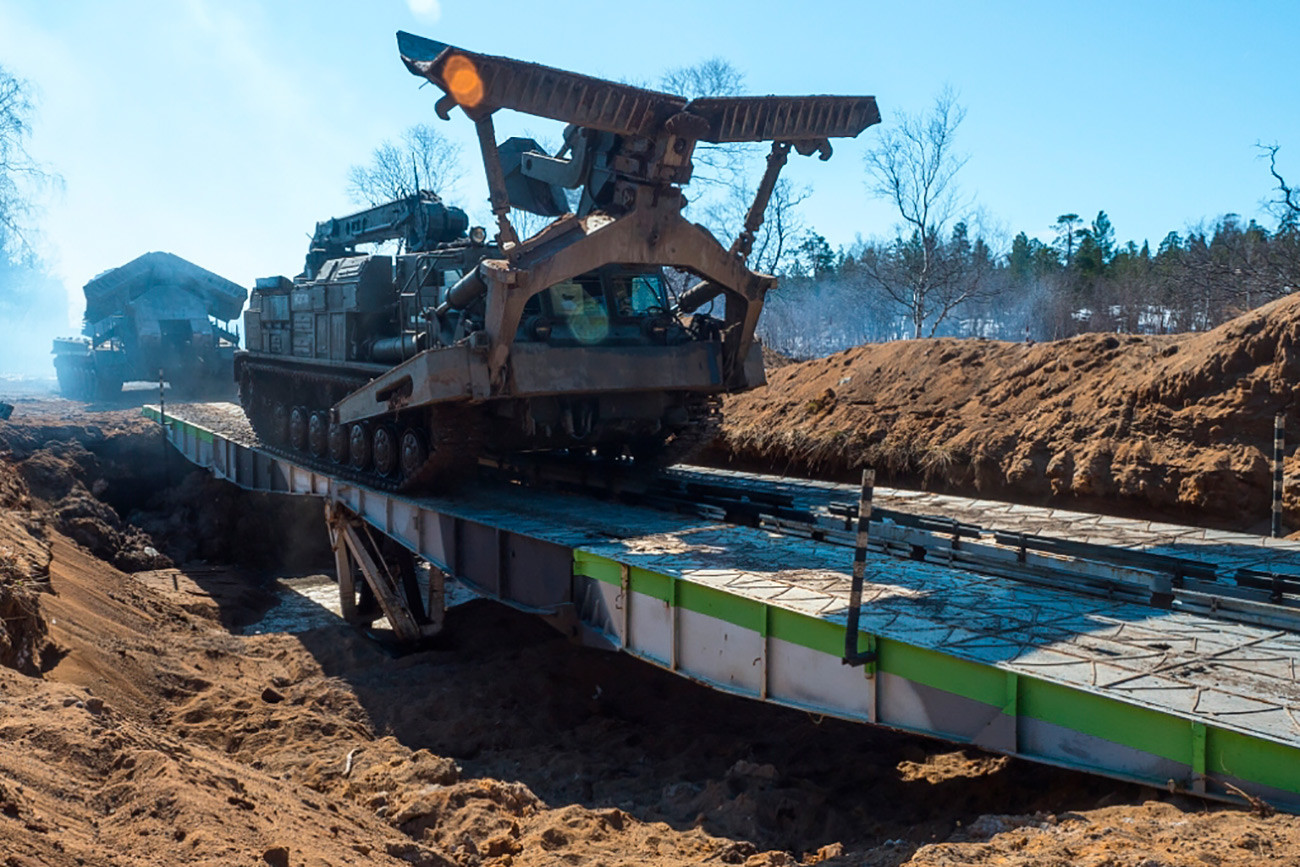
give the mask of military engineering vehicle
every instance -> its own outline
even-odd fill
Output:
[[[399,32],[399,51],[408,69],[445,92],[435,110],[445,121],[456,106],[476,125],[497,232],[489,243],[484,229],[469,230],[465,214],[426,192],[317,225],[302,275],[259,279],[245,317],[247,348],[235,361],[243,407],[264,442],[375,485],[417,488],[474,463],[479,453],[572,450],[657,464],[677,462],[713,437],[721,394],[752,388],[766,381],[754,329],[773,278],[744,264],[787,153],[830,155],[829,137],[854,136],[880,119],[873,97],[742,97],[691,100],[534,64],[477,53]],[[729,249],[681,214],[697,142],[773,142],[766,169],[742,232]],[[497,143],[492,115],[503,108],[567,123],[562,149],[552,156],[526,138]],[[509,217],[512,206],[555,219],[540,232],[521,240]],[[394,257],[357,253],[358,243],[401,238],[405,251]],[[665,268],[693,275],[694,284],[674,298],[666,288]]]
[[[161,375],[179,391],[193,393],[228,390],[238,337],[226,325],[238,318],[249,293],[245,288],[168,252],[151,252],[97,276],[84,286],[86,301],[84,337],[58,338],[53,343],[54,364],[62,395],[79,400],[103,399],[120,393],[124,381],[157,380]]]

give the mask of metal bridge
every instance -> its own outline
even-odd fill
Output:
[[[649,485],[634,486],[576,467],[540,486],[517,483],[528,468],[510,468],[452,497],[412,497],[377,490],[311,469],[261,446],[231,404],[192,404],[144,411],[164,424],[164,436],[191,461],[243,488],[323,498],[335,548],[345,615],[357,618],[363,580],[397,634],[413,638],[440,628],[442,580],[431,581],[427,600],[393,551],[408,551],[482,595],[542,616],[580,642],[622,651],[726,693],[940,738],[1059,766],[1221,799],[1260,798],[1281,809],[1300,813],[1300,544],[1232,533],[952,497],[876,489],[860,610],[850,611],[856,488],[694,468],[665,471]],[[855,648],[864,665],[844,664]]]

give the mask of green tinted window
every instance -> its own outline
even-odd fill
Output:
[[[652,311],[662,311],[666,308],[661,277],[656,272],[647,274],[628,274],[614,275],[610,279],[611,294],[619,316],[626,318],[640,316]]]

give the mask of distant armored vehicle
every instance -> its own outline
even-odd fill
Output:
[[[54,340],[54,363],[61,391],[65,397],[86,400],[115,396],[126,381],[157,380],[161,373],[178,391],[196,393],[228,388],[238,337],[224,325],[239,316],[248,294],[245,288],[168,252],[152,252],[95,277],[84,286],[86,305],[84,336]]]
[[[681,460],[713,437],[722,393],[751,389],[766,381],[754,329],[773,278],[748,269],[745,262],[787,153],[831,155],[828,137],[855,136],[880,118],[873,97],[746,97],[691,100],[515,60],[484,55],[399,32],[399,50],[409,70],[445,91],[435,110],[445,120],[456,106],[476,125],[498,232],[490,244],[483,229],[468,231],[465,214],[426,192],[318,225],[302,275],[259,279],[245,317],[247,349],[235,357],[244,411],[266,443],[380,486],[418,488],[476,462],[477,455],[567,450],[658,465]],[[694,147],[699,142],[773,142],[771,154],[742,232],[729,249],[681,215]],[[551,156],[528,138],[496,142],[492,114],[502,108],[569,123],[560,152]],[[556,219],[531,238],[520,239],[509,218],[511,206]],[[396,257],[358,253],[357,243],[403,238],[406,251]],[[691,274],[698,282],[675,298],[667,291],[665,268]]]

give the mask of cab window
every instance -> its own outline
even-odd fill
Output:
[[[593,281],[564,281],[548,288],[550,306],[554,315],[565,323],[575,339],[586,344],[597,343],[605,339],[609,331],[609,318],[599,284]]]
[[[661,278],[659,274],[617,274],[609,277],[610,293],[619,318],[635,318],[652,311],[662,311],[666,309]]]

